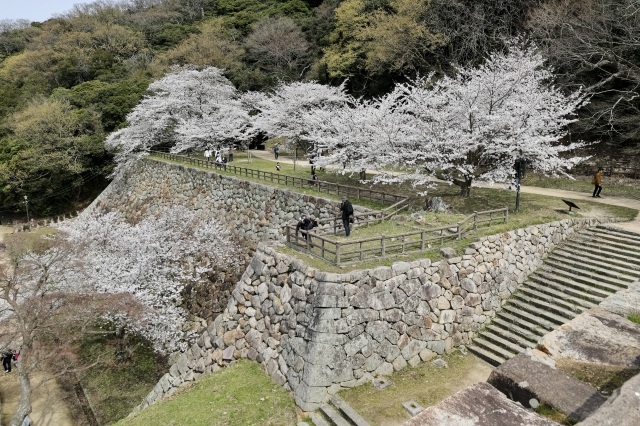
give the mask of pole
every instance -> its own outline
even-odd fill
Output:
[[[30,224],[29,212],[28,207],[28,196],[26,195],[24,195],[25,206],[26,210],[27,220],[27,224]]]

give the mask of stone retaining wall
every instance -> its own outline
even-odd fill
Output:
[[[303,214],[311,214],[320,219],[334,218],[339,210],[339,202],[301,194],[207,171],[164,162],[147,159],[139,162],[126,176],[115,180],[104,192],[84,213],[117,209],[125,212],[130,220],[135,221],[148,214],[159,211],[168,206],[178,204],[198,210],[206,209],[211,211],[211,215],[236,235],[244,240],[253,241],[279,240],[283,238],[282,229],[286,224],[292,224]]]
[[[265,244],[260,244],[249,266],[236,286],[225,310],[191,348],[179,358],[138,408],[143,408],[174,392],[177,388],[238,358],[249,358],[259,362],[276,383],[293,392],[297,403],[302,410],[313,410],[341,389],[360,385],[379,375],[387,375],[408,365],[414,365],[469,342],[551,250],[578,229],[595,225],[598,221],[587,219],[569,219],[482,238],[468,247],[462,256],[435,262],[428,260],[395,263],[391,266],[339,274],[321,272],[282,254]]]

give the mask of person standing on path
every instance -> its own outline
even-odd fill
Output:
[[[2,364],[6,373],[10,373],[11,371],[11,365],[13,358],[14,354],[12,350],[8,349],[9,350],[5,350],[2,354]]]
[[[594,184],[594,189],[592,197],[597,198],[601,198],[600,195],[601,190],[602,192],[602,185],[601,187],[602,181],[602,167],[599,167],[597,171],[595,172],[592,183]]]
[[[277,160],[279,156],[279,148],[278,144],[276,144],[273,149],[275,158]]]
[[[346,237],[349,237],[350,233],[350,226],[352,218],[354,212],[353,207],[351,203],[345,195],[340,206],[341,215],[343,224],[345,231]]]

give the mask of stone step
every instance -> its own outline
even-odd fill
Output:
[[[544,261],[544,265],[550,266],[556,269],[560,269],[580,276],[600,281],[621,287],[626,287],[627,284],[634,281],[637,277],[609,268],[598,267],[593,264],[584,264],[577,263],[572,260],[565,262],[564,259],[554,256],[550,256]]]
[[[607,277],[596,276],[589,272],[585,274],[579,269],[564,265],[558,262],[548,260],[538,269],[542,272],[552,273],[556,278],[565,281],[571,281],[583,284],[587,287],[591,287],[603,291],[608,294],[617,292],[618,290],[626,288],[631,281],[624,281]]]
[[[557,288],[554,283],[546,282],[540,282],[534,279],[533,275],[527,282],[527,285],[520,290],[536,294],[542,298],[543,294],[553,299],[558,300],[571,305],[577,308],[584,310],[597,306],[601,298],[595,298],[587,293],[582,292],[577,296],[573,294],[579,292],[576,290],[572,290],[572,292],[562,291],[568,289],[567,287],[557,283]],[[589,301],[585,298],[590,296]]]
[[[550,322],[545,319],[540,318],[537,314],[533,314],[526,310],[521,309],[521,307],[511,303],[509,303],[503,307],[503,311],[504,311],[517,318],[522,319],[528,323],[534,324],[537,326],[535,330],[536,331],[540,329],[544,330],[543,334],[554,329],[557,325],[557,324]]]
[[[617,247],[599,239],[593,236],[589,236],[581,235],[580,237],[572,240],[567,240],[564,245],[574,246],[582,249],[586,251],[594,251],[602,254],[603,258],[607,258],[612,255],[615,258],[630,259],[631,263],[638,263],[638,254],[634,247],[622,246],[624,247]]]
[[[499,318],[506,322],[516,326],[522,327],[522,330],[526,331],[531,335],[537,335],[540,337],[546,333],[548,329],[538,324],[534,321],[529,321],[510,312],[503,309],[496,314],[496,318],[492,319],[495,321]]]
[[[500,336],[507,340],[508,340],[523,348],[531,348],[536,346],[538,341],[539,336],[537,336],[530,334],[531,338],[530,339],[522,337],[520,332],[513,331],[513,327],[505,327],[501,325],[494,322],[490,324],[486,327],[486,330],[492,333]],[[518,324],[511,324],[517,327]]]
[[[618,228],[605,226],[598,226],[590,229],[593,234],[600,235],[607,235],[607,236],[619,238],[619,239],[628,241],[630,245],[640,245],[640,234],[638,233]]]
[[[315,426],[330,426],[330,425],[325,419],[322,415],[317,412],[311,412],[309,416],[311,420]]]
[[[579,233],[579,235],[597,244],[603,244],[611,247],[615,247],[621,250],[632,250],[640,244],[638,240],[629,235],[603,230],[594,229]]]
[[[337,396],[333,396],[330,401],[350,422],[356,426],[370,426],[368,422],[346,402]]]
[[[575,281],[565,276],[559,276],[553,273],[553,271],[544,271],[539,269],[534,274],[529,277],[529,279],[540,283],[546,285],[564,288],[567,293],[577,297],[581,297],[590,302],[597,304],[604,298],[609,296],[612,292],[600,289],[587,284]]]
[[[555,258],[559,257],[568,260],[584,264],[594,265],[600,268],[609,268],[616,271],[636,277],[640,277],[640,265],[635,265],[619,260],[608,258],[603,258],[589,253],[582,250],[573,250],[570,248],[564,246],[555,250],[550,257]]]
[[[347,419],[344,418],[341,414],[328,404],[326,404],[322,406],[321,405],[320,410],[327,420],[330,425],[339,426],[352,426]]]
[[[483,348],[485,350],[495,354],[504,359],[508,359],[516,354],[514,351],[504,348],[486,339],[484,335],[482,335],[475,338],[473,342],[475,346]]]
[[[515,354],[523,352],[529,346],[522,346],[516,343],[509,339],[500,332],[494,332],[487,328],[482,332],[481,332],[479,337],[493,344],[502,348],[507,351]]]
[[[499,355],[474,344],[467,346],[467,349],[476,356],[492,365],[497,366],[505,362],[507,358],[503,358],[503,357]]]
[[[625,264],[631,265],[632,268],[637,269],[640,265],[640,260],[633,256],[627,254],[616,252],[606,251],[598,247],[590,247],[582,245],[578,242],[568,240],[563,244],[562,248],[568,250],[582,253],[583,255],[595,256],[602,259],[611,259],[612,261],[621,262]]]
[[[563,324],[569,320],[567,318],[545,310],[533,305],[528,301],[518,298],[509,299],[508,305],[529,313],[531,317],[546,328],[554,329],[558,326]],[[545,327],[544,323],[548,324]]]
[[[580,313],[585,310],[585,308],[581,309],[561,299],[550,298],[549,296],[536,292],[528,288],[527,289],[521,288],[514,296],[514,297],[529,303],[538,308],[568,319],[568,320],[572,319]]]
[[[518,339],[524,342],[529,342],[533,344],[537,344],[542,334],[528,329],[523,326],[524,319],[515,318],[506,320],[499,316],[495,316],[492,320],[491,324],[487,327],[497,327],[506,331],[502,334],[509,338]],[[538,326],[532,325],[535,329]]]

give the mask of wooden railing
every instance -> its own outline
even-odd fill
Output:
[[[333,194],[340,196],[347,196],[352,199],[357,200],[366,200],[376,202],[387,205],[398,203],[406,198],[405,196],[388,193],[371,189],[339,184],[331,182],[310,179],[291,176],[275,172],[265,171],[238,166],[227,163],[221,164],[203,159],[188,156],[156,151],[151,151],[151,155],[165,159],[185,163],[199,167],[222,171],[249,178],[256,179],[287,186],[312,189],[322,193]]]
[[[433,228],[423,229],[399,234],[387,235],[355,240],[337,240],[319,232],[308,231],[296,233],[296,227],[292,225],[286,225],[284,230],[287,244],[298,249],[306,249],[308,253],[338,266],[348,263],[360,262],[366,260],[378,258],[386,258],[412,252],[423,251],[435,244],[442,245],[446,241],[460,239],[471,230],[476,230],[479,226],[499,221],[506,223],[508,219],[508,208],[499,209],[474,213],[456,224]],[[361,222],[356,222],[357,226],[361,226]],[[304,238],[306,233],[310,238]],[[339,222],[337,217],[335,223]]]

